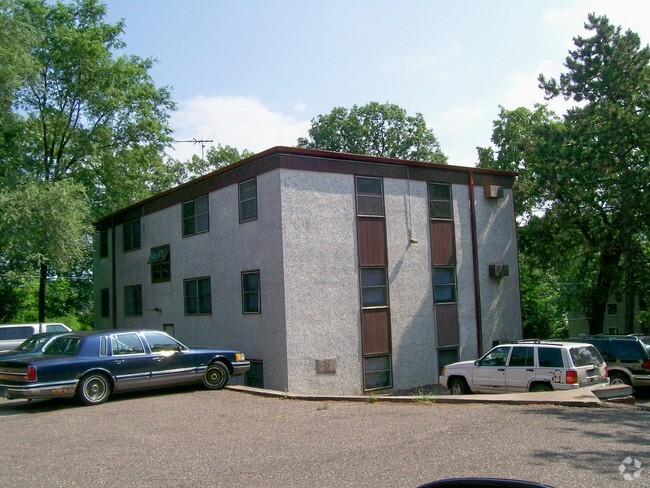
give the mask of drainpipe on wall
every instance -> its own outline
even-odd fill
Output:
[[[474,184],[474,172],[470,169],[468,174],[469,182],[470,217],[471,225],[472,249],[475,299],[476,326],[477,346],[477,357],[482,356],[483,349],[482,346],[482,321],[479,270],[478,249],[477,236],[475,203]]]
[[[115,235],[116,233],[114,216],[111,219],[111,288],[112,300],[111,305],[112,311],[111,316],[112,328],[117,330],[117,312],[116,277],[116,239]]]

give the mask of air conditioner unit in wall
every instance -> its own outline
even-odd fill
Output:
[[[495,278],[500,278],[504,277],[509,276],[509,266],[504,264],[490,264],[489,267],[489,273],[490,277]]]
[[[502,186],[494,185],[486,185],[484,188],[485,199],[499,199],[504,197],[504,189]]]

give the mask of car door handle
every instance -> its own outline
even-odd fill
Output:
[[[124,362],[124,360],[123,359],[119,359],[114,361],[117,365],[125,363]]]
[[[163,357],[162,359],[162,356],[159,356],[151,358],[155,361],[162,361]]]
[[[530,372],[534,372],[534,369],[528,369],[525,371]]]
[[[500,368],[496,371],[505,372],[505,368]]]

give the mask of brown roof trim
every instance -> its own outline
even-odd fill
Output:
[[[276,146],[235,163],[152,196],[99,219],[96,223],[98,229],[108,228],[124,222],[192,199],[223,187],[252,178],[260,174],[279,168],[295,169],[348,174],[364,174],[427,181],[439,179],[450,183],[466,184],[469,171],[475,174],[478,184],[500,184],[508,188],[512,187],[516,173],[497,170],[449,165],[320,150],[281,146]],[[345,163],[352,161],[362,164],[351,166]],[[432,178],[432,170],[436,172],[436,177]],[[377,166],[384,166],[383,170]]]

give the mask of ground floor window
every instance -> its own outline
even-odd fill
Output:
[[[105,289],[101,289],[101,317],[110,317],[110,294],[108,288],[103,288]]]
[[[211,286],[210,277],[185,280],[184,283],[184,291],[185,315],[211,314]]]
[[[378,355],[372,356],[364,357],[364,386],[365,390],[370,390],[384,388],[389,388],[392,386],[391,359],[390,355]]]
[[[141,285],[135,285],[133,286],[128,286],[124,287],[124,312],[125,316],[142,316],[142,289]]]
[[[457,347],[450,348],[438,349],[438,375],[441,376],[443,367],[449,364],[454,363],[459,361],[459,353]]]
[[[245,385],[248,386],[258,388],[264,388],[263,373],[263,362],[260,360],[250,360],[250,367],[249,371],[245,373]]]

